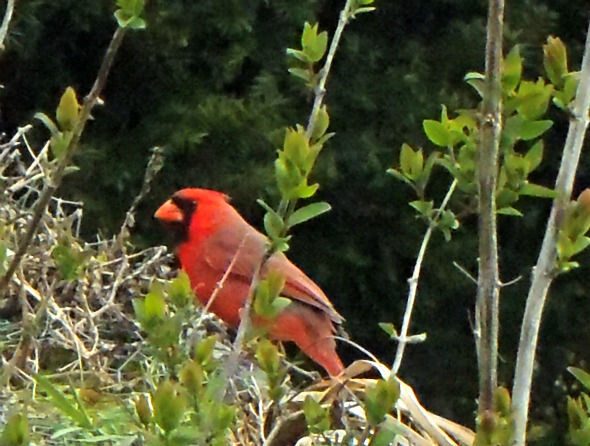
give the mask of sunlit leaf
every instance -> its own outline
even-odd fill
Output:
[[[322,214],[331,210],[330,204],[325,202],[315,202],[317,203],[312,203],[296,210],[290,217],[288,221],[289,228],[316,217]]]

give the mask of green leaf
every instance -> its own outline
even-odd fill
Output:
[[[217,336],[211,335],[197,342],[194,349],[194,358],[197,363],[206,370],[209,370],[214,361],[213,355],[214,351],[217,341]]]
[[[411,172],[412,160],[414,151],[408,144],[404,143],[401,148],[400,153],[400,164],[401,172],[405,175],[410,178],[409,172]]]
[[[321,137],[325,135],[330,123],[330,119],[327,110],[326,106],[324,104],[318,111],[316,118],[315,125],[313,129],[312,138],[313,141],[318,141]]]
[[[540,136],[548,130],[553,125],[553,121],[549,120],[530,121],[523,118],[519,115],[508,117],[504,129],[504,135],[510,139],[512,144],[519,140],[525,140],[525,141],[534,139]]]
[[[311,25],[309,22],[305,22],[303,32],[302,31],[301,44],[302,48],[310,47],[314,45],[315,40],[317,36],[318,24]]]
[[[71,281],[75,280],[81,277],[87,255],[77,247],[62,241],[62,242],[53,248],[51,255],[55,262],[60,273],[66,280]]]
[[[590,238],[583,236],[581,236],[577,238],[573,244],[573,255],[575,255],[586,249],[590,244]]]
[[[431,142],[438,146],[445,147],[449,144],[450,136],[448,129],[440,122],[433,120],[423,120],[423,128],[426,135]]]
[[[513,92],[520,82],[522,71],[522,57],[520,56],[519,47],[515,46],[506,57],[503,64],[502,77],[503,89],[507,92]]]
[[[93,429],[94,427],[86,412],[82,406],[78,407],[74,406],[66,396],[46,378],[35,373],[34,377],[37,384],[49,397],[53,405],[73,421],[77,423],[81,427],[87,429]]]
[[[377,380],[376,383],[365,391],[365,398],[364,405],[368,423],[372,426],[376,426],[384,420],[386,414],[390,412],[397,401],[400,393],[400,388],[399,384],[395,378],[390,378],[385,380]]]
[[[433,201],[417,200],[413,201],[408,204],[415,209],[423,216],[429,218],[433,210]]]
[[[583,370],[579,368],[571,366],[566,369],[586,388],[589,392],[590,390],[590,374]]]
[[[564,77],[564,86],[563,91],[564,95],[564,99],[567,106],[573,100],[576,94],[580,78],[580,72],[572,73]]]
[[[378,326],[393,339],[397,337],[398,335],[397,331],[395,328],[394,324],[390,323],[385,323],[381,322],[377,324],[379,325]]]
[[[322,59],[327,48],[328,37],[327,32],[322,32],[318,34],[318,24],[310,25],[307,21],[304,25],[301,41],[303,51],[306,55],[311,63],[315,63]]]
[[[537,121],[524,121],[521,127],[520,138],[526,141],[531,140],[540,136],[552,127],[554,121],[548,120],[541,120]]]
[[[419,179],[422,174],[424,166],[424,160],[422,151],[418,150],[414,151],[409,145],[404,143],[402,146],[400,153],[400,166],[404,175],[411,180],[415,181]]]
[[[300,199],[309,198],[314,195],[319,187],[318,183],[310,185],[303,184],[293,189],[287,198],[290,199]]]
[[[529,121],[536,120],[543,116],[546,112],[553,92],[553,87],[550,85],[546,85],[542,79],[540,79],[536,82],[524,81],[520,84],[517,95],[518,101],[517,110],[519,114]]]
[[[27,418],[24,414],[18,413],[14,413],[7,418],[4,429],[0,438],[0,443],[4,446],[25,446],[29,445],[30,430]]]
[[[278,374],[281,366],[280,355],[276,346],[268,339],[263,339],[258,343],[255,356],[262,370],[267,374],[272,376]]]
[[[547,37],[547,43],[543,47],[544,58],[543,60],[544,66],[547,76],[554,85],[559,88],[563,85],[563,78],[568,72],[567,52],[564,44],[560,39],[552,36]]]
[[[80,106],[77,100],[76,93],[72,87],[68,87],[63,94],[56,111],[56,120],[61,130],[66,131],[72,131],[74,128],[78,119]]]
[[[114,15],[120,27],[130,29],[141,29],[145,28],[145,21],[139,17],[142,13],[145,5],[145,0],[117,0],[117,5],[120,9],[115,12]]]
[[[307,64],[311,63],[311,62],[306,54],[302,51],[294,49],[288,48],[285,53],[289,56]]]
[[[34,118],[42,122],[45,127],[49,130],[52,136],[54,135],[58,135],[60,133],[59,130],[56,125],[46,114],[39,112],[34,114]]]
[[[465,75],[464,80],[473,88],[474,88],[480,97],[483,97],[483,91],[484,87],[485,77],[482,73],[474,72],[470,72]]]
[[[316,434],[320,434],[330,429],[330,416],[328,408],[323,408],[319,402],[315,400],[312,396],[308,395],[305,399],[303,405],[303,410],[308,427],[311,433]]]
[[[284,274],[277,270],[271,270],[266,274],[265,279],[268,285],[269,293],[272,299],[277,298],[282,291],[285,285],[286,279]]]
[[[544,198],[556,198],[557,194],[554,189],[549,188],[539,185],[527,182],[519,189],[519,193],[523,195]]]
[[[497,214],[512,216],[522,217],[523,215],[521,212],[516,209],[512,207],[504,207],[497,210]]]
[[[563,230],[559,232],[556,247],[559,259],[562,260],[566,260],[572,257],[574,252],[573,246],[573,242],[569,238]]]
[[[293,163],[281,152],[277,160],[275,160],[275,175],[282,197],[286,199],[297,198],[295,195],[294,190],[304,179],[301,173]]]
[[[275,211],[265,213],[263,222],[264,224],[265,230],[270,238],[273,239],[280,237],[285,227],[283,220]]]
[[[543,157],[544,144],[542,140],[538,140],[529,150],[524,157],[525,160],[528,164],[528,172],[532,172],[539,166],[542,161]]]
[[[413,182],[400,172],[395,169],[390,168],[386,170],[386,174],[387,173],[402,181],[411,186],[414,187],[414,186]]]
[[[144,426],[144,427],[148,427],[152,421],[153,417],[152,409],[151,404],[145,394],[139,394],[133,401],[136,413],[139,419]]]
[[[290,128],[286,131],[283,146],[283,151],[287,158],[292,161],[294,165],[302,169],[306,167],[305,164],[309,151],[309,141],[303,129],[299,130]]]
[[[397,435],[395,431],[386,427],[380,426],[377,431],[371,440],[370,446],[390,446],[394,441]]]
[[[371,12],[377,9],[374,7],[362,7],[360,8],[355,9],[352,15],[354,16],[358,14]]]
[[[132,29],[136,30],[145,29],[146,27],[146,23],[144,19],[137,17],[132,17],[131,19],[127,21],[126,26],[127,29]]]
[[[177,386],[170,381],[163,381],[158,387],[152,399],[154,412],[154,421],[167,433],[178,427],[186,409],[186,400],[179,392]]]
[[[177,277],[171,281],[167,287],[167,293],[168,297],[173,304],[178,307],[181,308],[185,307],[193,300],[194,296],[189,278],[185,271],[180,271]]]
[[[156,319],[160,320],[164,319],[166,312],[166,306],[161,285],[157,282],[153,282],[148,293],[145,297],[144,304],[145,316],[147,320],[151,320]]]
[[[313,74],[310,70],[306,69],[296,68],[290,68],[289,67],[288,72],[297,77],[302,79],[307,82],[311,84]]]
[[[326,202],[316,202],[305,206],[298,209],[289,217],[288,222],[288,226],[292,227],[316,217],[331,210],[331,206]]]
[[[451,230],[455,230],[459,228],[459,222],[455,215],[451,210],[445,210],[441,212],[439,220],[437,224],[437,228],[442,231],[446,241],[449,241],[451,238]]]

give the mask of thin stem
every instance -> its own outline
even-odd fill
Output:
[[[8,0],[2,24],[0,27],[0,51],[3,51],[5,48],[4,42],[6,38],[11,20],[13,15],[14,8],[16,0]]]
[[[125,29],[119,27],[114,33],[98,72],[97,77],[91,90],[84,100],[73,133],[72,139],[66,150],[66,154],[60,162],[51,178],[46,183],[33,209],[33,216],[28,225],[17,250],[5,274],[0,281],[0,295],[4,294],[13,275],[25,254],[35,234],[48,203],[60,185],[67,169],[78,149],[81,137],[92,110],[96,104],[103,89],[116,54],[125,34]]]
[[[590,108],[590,23],[587,34],[579,84],[572,111],[573,117],[570,123],[555,187],[557,197],[553,203],[542,245],[536,265],[533,271],[532,283],[528,293],[521,331],[512,394],[512,405],[515,427],[512,445],[524,446],[526,439],[526,431],[533,371],[536,349],[544,304],[547,298],[549,288],[555,275],[556,251],[556,243],[557,235],[565,209],[569,201],[589,119],[588,115]]]
[[[502,103],[501,98],[501,76],[503,20],[504,4],[503,0],[490,0],[488,14],[484,91],[482,109],[481,136],[478,165],[479,223],[479,266],[476,305],[475,337],[478,356],[479,382],[479,414],[491,414],[493,407],[493,396],[497,383],[498,317],[500,282],[499,277],[495,196],[498,170],[498,156],[502,125],[501,118]]]
[[[323,68],[321,70],[317,85],[315,89],[315,97],[308,123],[306,132],[308,137],[312,136],[319,111],[322,105],[326,90],[325,89],[326,82],[331,69],[332,63],[340,42],[343,30],[350,20],[350,13],[352,5],[352,0],[347,0],[345,5],[340,14],[338,24],[329,48]]]
[[[438,221],[456,188],[458,181],[455,179],[451,184],[436,214],[433,219],[429,224],[422,241],[411,278],[408,280],[409,284],[409,291],[401,329],[398,339],[398,345],[395,358],[392,367],[392,374],[397,375],[402,361],[406,345],[408,344],[408,338],[407,336],[417,293],[419,278],[423,261],[430,239]]]

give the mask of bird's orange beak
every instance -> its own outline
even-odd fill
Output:
[[[172,200],[168,200],[155,212],[154,217],[159,220],[166,223],[182,223],[184,219],[182,212],[177,205],[172,202]]]

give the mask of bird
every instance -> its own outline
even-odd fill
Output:
[[[281,252],[273,253],[262,266],[268,246],[268,238],[248,223],[229,202],[229,196],[219,191],[197,188],[186,188],[176,192],[157,209],[154,216],[174,233],[177,243],[176,254],[181,267],[189,277],[191,287],[199,301],[231,327],[238,328],[240,321],[240,315],[249,295],[252,280],[256,270],[261,264],[260,277],[264,279],[271,270],[284,276],[285,284],[280,295],[290,299],[290,303],[271,321],[256,315],[251,316],[253,325],[266,327],[271,340],[294,342],[305,354],[322,367],[332,377],[338,376],[345,369],[336,349],[334,334],[344,320],[318,285]],[[208,302],[213,295],[213,302]]]

